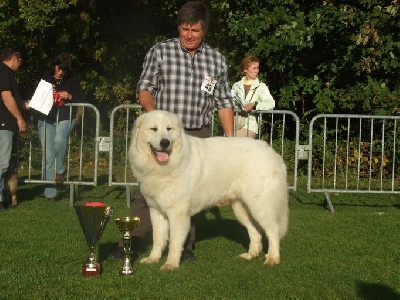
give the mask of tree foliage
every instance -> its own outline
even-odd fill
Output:
[[[301,116],[311,116],[317,113],[342,113],[347,112],[371,114],[398,114],[399,104],[399,34],[396,28],[399,23],[399,5],[398,1],[376,1],[372,0],[356,1],[319,1],[314,3],[307,1],[252,1],[240,0],[232,4],[230,0],[215,4],[225,10],[228,32],[236,46],[231,59],[238,59],[239,52],[251,53],[261,58],[264,69],[264,76],[279,100],[279,107],[295,110]]]
[[[341,0],[337,1],[275,0],[206,0],[206,4],[210,7],[211,23],[206,39],[211,45],[220,49],[227,56],[232,83],[238,79],[237,73],[242,57],[250,53],[259,57],[261,61],[261,78],[266,81],[277,103],[277,108],[293,110],[303,119],[307,120],[318,113],[355,113],[393,115],[399,114],[399,51],[400,45],[398,25],[400,4],[397,0]],[[25,98],[31,97],[42,72],[46,69],[52,57],[61,51],[69,51],[74,58],[74,65],[90,101],[107,113],[116,105],[135,101],[135,86],[141,71],[144,55],[155,42],[177,35],[176,12],[185,1],[158,0],[0,0],[0,46],[15,45],[22,47],[24,64],[18,75],[21,89]]]

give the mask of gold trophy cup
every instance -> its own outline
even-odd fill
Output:
[[[82,267],[82,275],[86,277],[95,276],[102,274],[102,268],[96,257],[96,252],[99,241],[110,218],[114,209],[114,208],[105,206],[104,202],[85,202],[85,205],[78,205],[74,206],[76,212],[86,240],[87,244],[89,248],[89,255],[86,261]]]
[[[133,275],[134,271],[132,266],[131,265],[130,261],[131,239],[130,231],[131,231],[136,228],[140,221],[140,218],[136,217],[132,218],[128,217],[123,217],[125,218],[119,218],[115,219],[116,224],[118,228],[123,234],[124,249],[125,255],[124,260],[124,264],[120,271],[120,275]]]

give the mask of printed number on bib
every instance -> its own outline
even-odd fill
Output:
[[[201,87],[201,90],[211,95],[214,93],[214,89],[217,82],[216,80],[211,77],[207,74],[206,74]]]

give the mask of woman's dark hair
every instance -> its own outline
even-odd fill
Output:
[[[55,66],[56,66],[60,67],[58,68],[65,71],[64,78],[69,77],[73,75],[72,61],[70,55],[66,53],[61,53],[52,60],[50,64],[50,71],[53,76],[55,71]]]
[[[192,1],[185,4],[179,9],[177,19],[179,26],[186,23],[192,25],[200,21],[203,29],[205,33],[208,29],[209,23],[209,12],[205,4],[201,1]]]

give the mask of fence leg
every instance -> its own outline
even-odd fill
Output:
[[[126,184],[126,203],[128,208],[130,208],[131,198],[132,191],[132,187],[128,184],[127,186]]]
[[[74,204],[75,189],[75,185],[74,184],[70,184],[70,206],[72,207]]]
[[[324,194],[325,192],[325,201],[328,205],[330,210],[333,214],[334,210],[334,208],[331,201],[329,192],[325,191]]]

